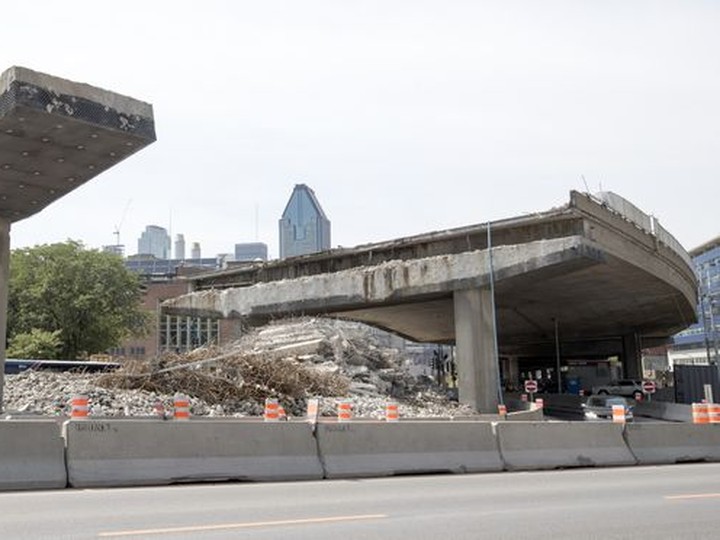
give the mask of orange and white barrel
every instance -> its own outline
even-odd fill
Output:
[[[709,423],[720,423],[720,404],[711,403],[707,405],[708,409],[708,415]]]
[[[395,422],[399,421],[399,411],[397,402],[389,401],[386,405],[386,421],[391,422]]]
[[[543,409],[544,407],[544,400],[541,398],[536,398],[534,402],[535,404],[535,408],[538,409]]]
[[[265,402],[264,411],[264,421],[269,422],[274,422],[279,420],[280,416],[280,406],[277,398],[266,398]]]
[[[692,415],[692,420],[694,424],[709,424],[708,405],[705,403],[694,403],[691,405]]]
[[[75,395],[71,400],[71,418],[76,419],[83,419],[88,417],[89,413],[89,399],[87,395]]]
[[[190,416],[190,402],[189,397],[182,394],[176,394],[173,399],[174,415],[174,420],[189,420]]]
[[[623,424],[626,422],[625,409],[625,405],[612,405],[612,419],[614,423],[618,423]]]
[[[506,405],[502,404],[498,404],[498,414],[503,416],[507,415],[507,409]]]
[[[337,406],[338,422],[344,422],[352,420],[352,407],[350,401],[339,401]]]

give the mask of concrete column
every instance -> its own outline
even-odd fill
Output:
[[[635,333],[631,333],[623,335],[623,370],[625,378],[632,379],[642,379],[643,377],[641,362],[641,352],[639,336]]]
[[[519,382],[519,362],[517,356],[507,356],[504,358],[503,369],[504,367],[505,380],[513,385],[517,385]]]
[[[497,413],[498,397],[499,369],[495,357],[491,294],[489,288],[454,291],[454,316],[455,326],[456,360],[458,375],[458,389],[460,402],[471,405],[480,412]]]
[[[10,247],[10,221],[0,218],[0,413],[4,410],[3,392],[4,386],[4,376],[6,353],[7,319],[9,275]]]

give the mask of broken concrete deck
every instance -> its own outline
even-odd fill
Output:
[[[569,205],[531,216],[515,218],[491,224],[492,251],[500,349],[511,355],[529,344],[553,341],[555,319],[560,321],[564,340],[588,340],[636,333],[647,339],[661,340],[695,321],[696,280],[686,252],[675,242],[664,243],[655,235],[602,202],[585,194],[573,192]],[[347,249],[343,249],[194,277],[196,292],[164,303],[165,311],[242,318],[258,323],[281,316],[322,314],[366,322],[422,342],[454,342],[453,291],[488,286],[490,279],[486,224]]]
[[[73,82],[20,67],[13,67],[0,74],[0,216],[14,222],[32,215],[56,200],[154,141],[155,133],[152,106],[137,100],[85,84]]]

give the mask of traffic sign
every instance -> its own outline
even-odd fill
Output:
[[[646,380],[647,381],[643,381],[642,386],[643,391],[647,394],[651,394],[655,393],[656,389],[656,385],[654,381]]]
[[[536,393],[538,388],[537,383],[537,381],[533,380],[528,380],[524,381],[524,388],[525,392],[532,394]]]

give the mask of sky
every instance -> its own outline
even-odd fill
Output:
[[[352,246],[542,211],[568,202],[570,190],[613,191],[654,216],[689,250],[720,234],[720,2],[685,0],[522,1],[398,0],[239,0],[98,2],[82,0],[66,3],[37,0],[4,4],[1,56],[0,70],[17,65],[124,94],[153,104],[157,141],[26,220],[13,224],[10,243],[16,248],[74,239],[92,248],[115,243],[117,230],[128,255],[137,253],[137,240],[147,224],[160,225],[201,245],[204,258],[233,252],[235,242],[267,242],[271,257],[278,256],[278,221],[296,183],[311,186],[332,224],[332,246]]]

